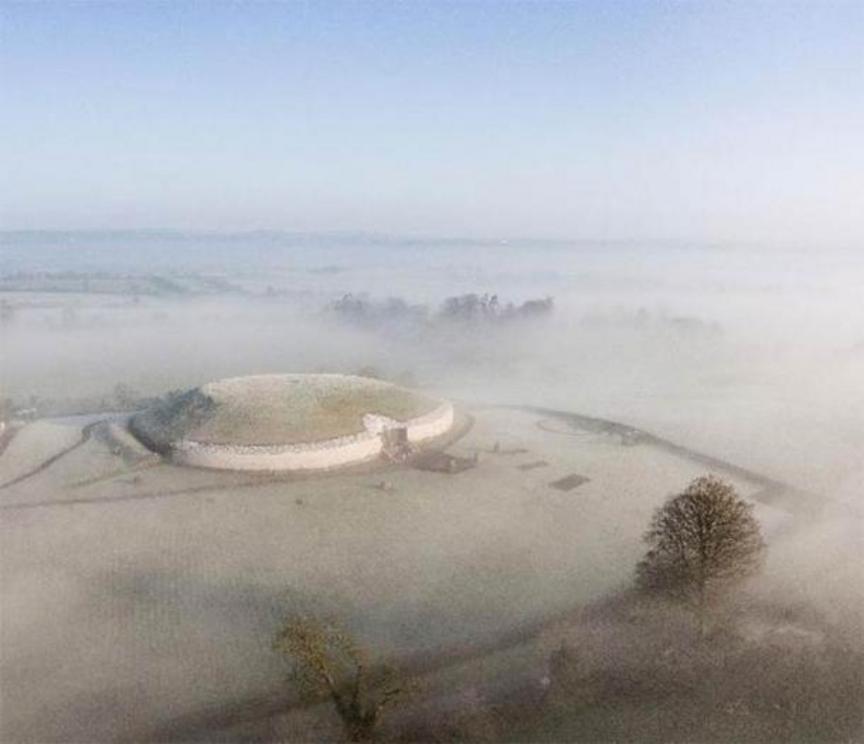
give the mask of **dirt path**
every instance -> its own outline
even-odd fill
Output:
[[[91,423],[83,427],[79,441],[60,451],[30,470],[4,483],[0,484],[0,491],[22,482],[44,471],[59,460],[85,444],[91,438],[94,428],[104,420],[100,420]]]
[[[0,436],[0,457],[4,452],[9,445],[17,432],[17,428],[7,424],[7,425]]]

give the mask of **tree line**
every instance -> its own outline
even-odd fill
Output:
[[[442,323],[478,324],[502,324],[520,320],[538,319],[551,315],[555,306],[554,299],[550,297],[530,299],[519,304],[503,300],[496,294],[467,294],[448,297],[437,308],[430,308],[427,304],[412,303],[396,296],[383,300],[375,300],[363,294],[348,293],[326,306],[325,314],[344,322],[362,326],[377,327],[389,325],[418,325]]]

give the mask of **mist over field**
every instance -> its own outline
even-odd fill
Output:
[[[857,251],[812,251],[742,247],[432,241],[366,236],[298,236],[83,235],[5,236],[2,275],[44,271],[132,277],[163,276],[179,284],[163,294],[47,292],[3,294],[15,316],[4,325],[3,392],[14,399],[109,397],[119,383],[150,396],[224,377],[265,372],[377,369],[391,378],[408,372],[420,385],[467,401],[546,406],[624,421],[752,468],[811,492],[829,518],[847,526],[829,539],[841,564],[850,559],[845,550],[860,550],[861,453],[864,448],[864,334],[860,305],[864,260]],[[434,312],[447,296],[487,292],[518,303],[533,298],[554,297],[554,311],[549,318],[520,320],[493,328],[466,323],[355,323],[327,312],[328,305],[350,293],[374,303],[396,297]],[[219,279],[218,289],[200,289],[201,276]]]
[[[13,398],[106,396],[120,382],[151,395],[225,376],[261,372],[378,367],[392,376],[409,370],[422,384],[484,401],[554,406],[621,419],[687,441],[823,493],[841,488],[857,467],[864,438],[862,380],[864,340],[859,304],[864,261],[858,252],[612,244],[454,243],[376,237],[254,236],[212,237],[110,236],[4,237],[2,274],[43,270],[180,277],[179,286],[161,294],[78,294],[73,291],[3,295],[15,311],[14,321],[4,325],[4,385]],[[326,312],[327,305],[349,293],[378,303],[394,297],[435,310],[447,296],[494,293],[504,302],[554,297],[555,313],[541,322],[526,321],[492,329],[456,323],[432,328],[417,324],[362,324],[343,322]],[[183,274],[214,277],[225,284],[217,289],[183,284]]]
[[[829,636],[856,649],[862,628],[862,451],[864,447],[864,337],[859,298],[864,267],[858,253],[677,246],[421,242],[394,238],[258,236],[66,236],[61,243],[7,234],[2,247],[2,388],[12,406],[66,414],[108,410],[124,399],[143,399],[229,376],[264,373],[330,371],[381,375],[474,407],[483,403],[537,406],[621,421],[784,482],[802,494],[797,515],[769,503],[757,511],[770,546],[765,569],[750,588],[767,606],[792,607],[827,624]],[[258,520],[256,544],[238,544],[229,558],[216,551],[193,581],[154,554],[104,578],[114,614],[73,615],[70,628],[102,627],[116,616],[148,618],[152,606],[196,642],[177,660],[144,652],[142,636],[129,636],[125,652],[85,634],[75,642],[90,646],[90,663],[118,675],[136,657],[148,678],[184,680],[192,667],[202,670],[204,687],[179,696],[169,687],[124,712],[144,738],[179,735],[189,715],[208,702],[205,731],[212,731],[220,705],[271,692],[279,670],[264,644],[293,585],[302,606],[339,616],[380,653],[435,653],[453,643],[479,643],[498,628],[498,618],[530,618],[601,598],[609,588],[628,585],[651,503],[618,511],[616,498],[632,491],[639,469],[617,463],[620,486],[610,484],[602,497],[620,538],[596,541],[593,524],[560,512],[552,504],[515,507],[500,493],[494,506],[475,494],[455,534],[434,534],[450,517],[426,513],[419,543],[447,545],[447,559],[406,553],[374,497],[352,498],[353,520],[327,529],[330,541],[363,555],[380,539],[390,560],[368,559],[360,575],[345,572],[336,554],[305,566],[284,562],[278,519]],[[107,555],[150,551],[160,545],[205,545],[235,520],[237,492],[192,520],[191,505],[166,504],[183,535],[141,512],[141,539],[102,546]],[[47,440],[68,447],[78,432],[36,422],[19,433],[10,477],[37,464]],[[28,560],[29,580],[78,606],[76,584]],[[95,715],[92,727],[62,723],[42,735],[62,739],[65,730],[106,740],[119,723],[115,715]],[[53,515],[41,530],[46,559],[58,561],[73,544]],[[18,595],[3,654],[13,659],[23,631],[20,622],[41,604]],[[502,308],[494,318],[459,316],[452,298],[473,295]],[[322,522],[311,533],[294,532],[293,549],[314,556]],[[208,624],[189,628],[177,605],[210,608]],[[687,475],[658,470],[651,488],[680,489]],[[43,698],[72,711],[62,676]],[[66,642],[42,631],[28,640],[57,654]],[[477,593],[477,576],[496,577],[506,592]],[[255,496],[263,511],[283,508],[273,490]],[[841,706],[855,710],[857,684],[846,681]],[[98,520],[108,535],[122,512],[108,511]],[[235,670],[231,685],[213,691],[222,668]],[[509,661],[485,683],[505,685]],[[645,627],[645,643],[661,643],[662,632]],[[207,648],[215,638],[227,644],[217,660]],[[18,732],[36,724],[26,717],[11,719]],[[538,524],[525,533],[525,509]],[[571,579],[558,564],[581,567]],[[754,619],[749,626],[754,638],[765,632]],[[73,534],[88,528],[82,511]],[[829,678],[841,685],[848,665]],[[366,574],[388,577],[380,589]],[[232,588],[240,572],[249,586]],[[171,488],[173,478],[162,477],[159,488]],[[613,643],[630,643],[624,630]],[[627,665],[604,656],[613,669]],[[462,542],[473,528],[470,551]]]
[[[845,0],[814,3],[521,2],[0,2],[0,662],[0,743],[94,742],[567,742],[844,743],[864,740],[864,122],[864,3]]]

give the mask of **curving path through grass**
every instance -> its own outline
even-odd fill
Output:
[[[81,447],[89,441],[96,426],[102,423],[106,419],[100,419],[84,426],[81,431],[81,435],[78,441],[56,453],[33,468],[22,474],[1,484],[0,485],[0,490],[16,485],[42,472],[64,457]]]

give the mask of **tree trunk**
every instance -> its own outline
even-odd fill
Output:
[[[347,738],[352,742],[370,742],[374,740],[377,726],[377,716],[371,715],[362,715],[351,722],[345,721]]]

